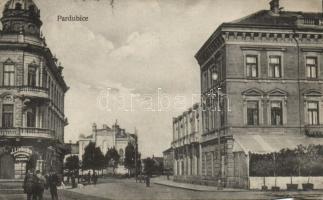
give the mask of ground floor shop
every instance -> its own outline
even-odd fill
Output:
[[[23,142],[19,145],[14,145],[6,144],[0,148],[0,179],[23,179],[28,169],[32,169],[39,170],[43,173],[48,173],[51,169],[56,171],[57,173],[61,174],[63,165],[63,159],[65,152],[64,145],[56,144],[51,144],[42,143],[44,144],[36,143]]]

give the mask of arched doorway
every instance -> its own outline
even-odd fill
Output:
[[[15,177],[15,170],[14,172],[15,162],[13,156],[12,156],[9,154],[5,154],[0,157],[0,179],[14,179]]]

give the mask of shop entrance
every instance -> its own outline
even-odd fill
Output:
[[[14,179],[15,177],[15,162],[13,156],[12,156],[9,154],[5,154],[0,157],[0,179]]]

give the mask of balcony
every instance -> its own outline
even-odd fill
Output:
[[[18,89],[19,93],[22,95],[34,98],[42,98],[47,99],[49,98],[48,89],[43,87],[31,86],[19,86]]]
[[[305,128],[305,135],[307,135],[309,137],[316,137],[323,138],[323,125],[306,125]]]
[[[4,92],[9,90],[11,91],[15,91],[20,94],[19,95],[28,97],[33,98],[37,98],[48,99],[49,97],[49,92],[47,88],[35,86],[0,86],[0,92]]]
[[[53,130],[38,128],[1,128],[0,131],[0,137],[9,138],[28,138],[47,139],[55,139],[55,134]]]

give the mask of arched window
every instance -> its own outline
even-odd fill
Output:
[[[20,3],[16,3],[15,6],[16,11],[17,10],[21,10],[22,8],[22,4]]]

